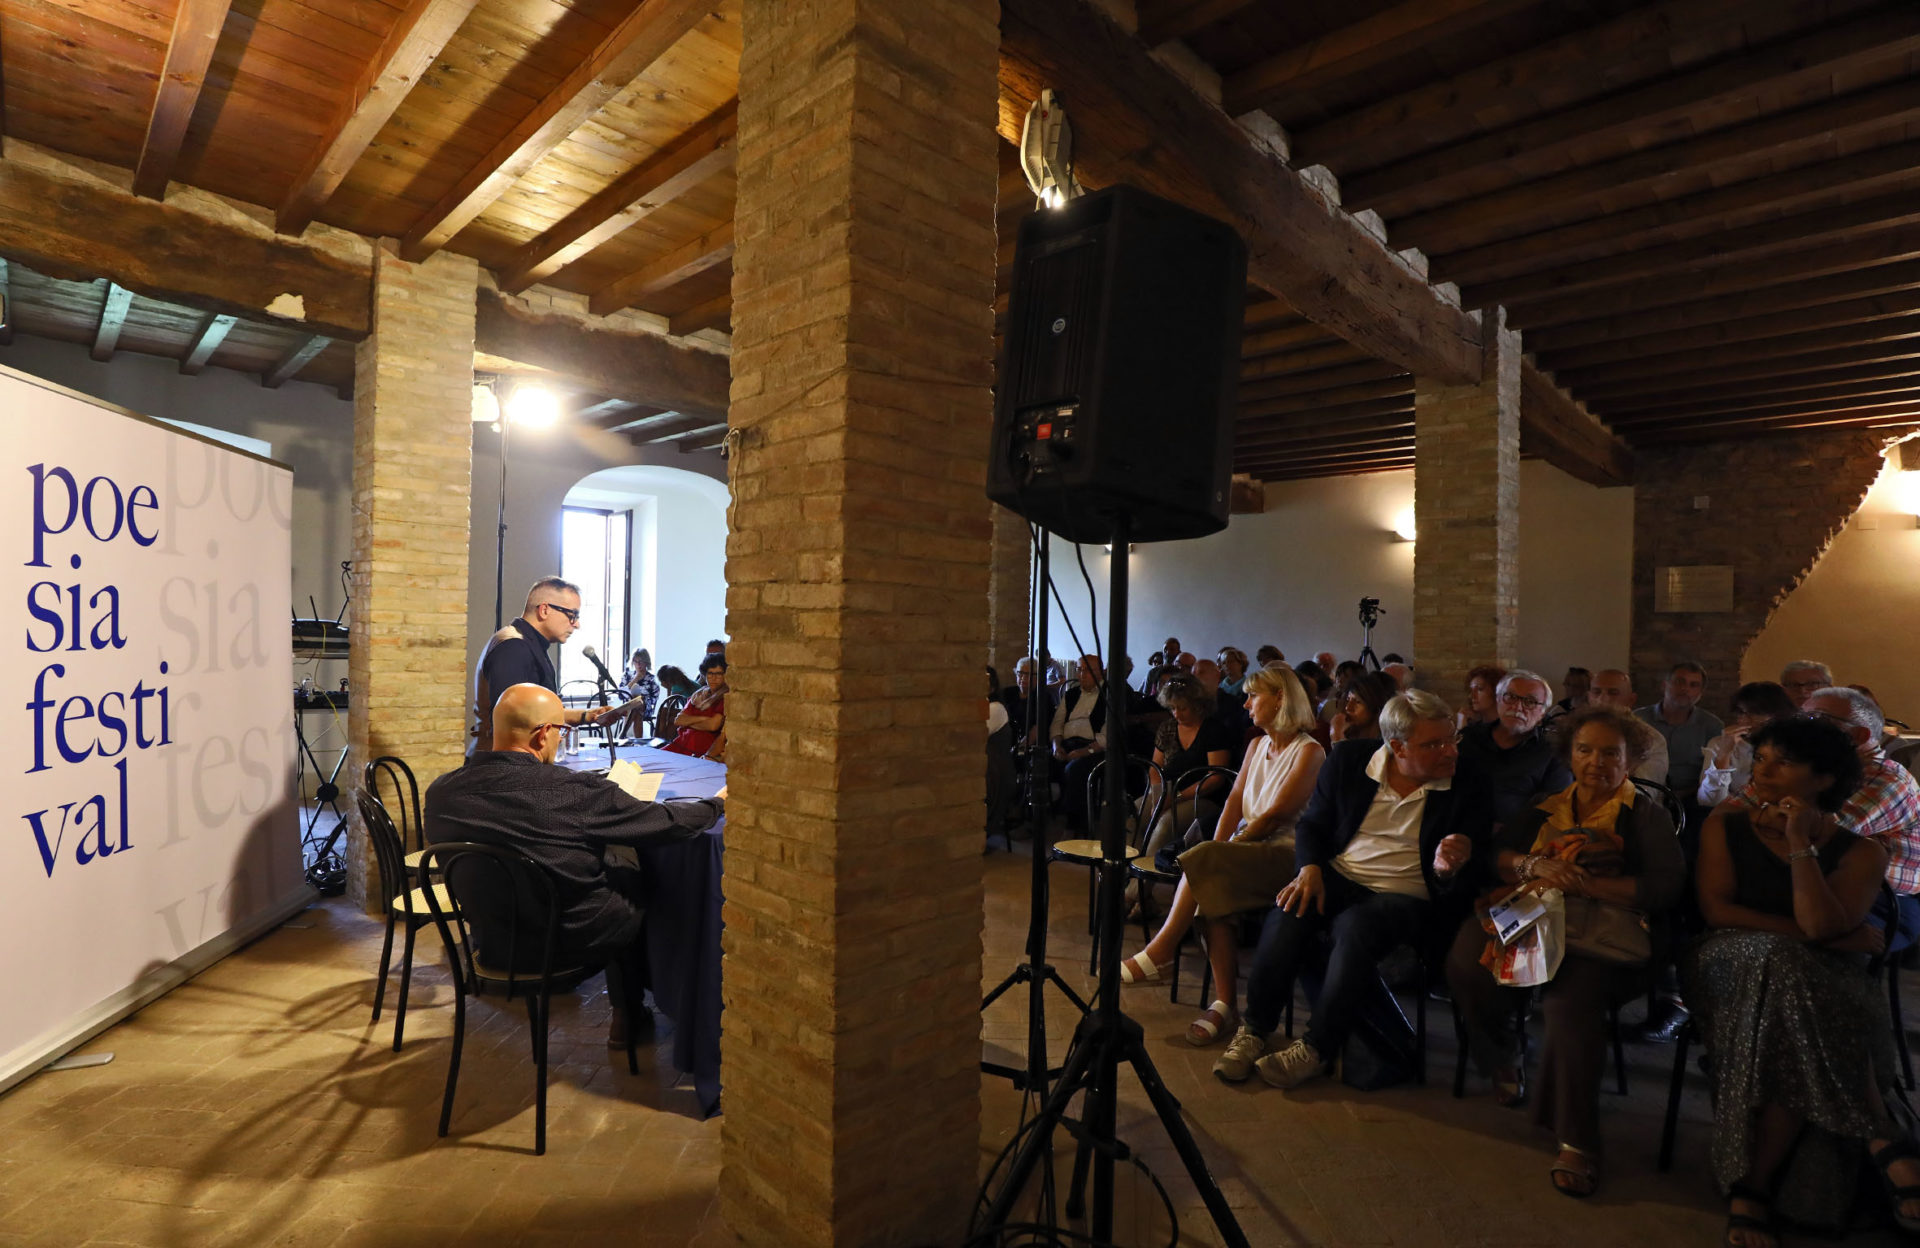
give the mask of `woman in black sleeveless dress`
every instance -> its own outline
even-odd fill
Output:
[[[1735,798],[1718,806],[1704,825],[1698,869],[1699,904],[1710,930],[1686,960],[1687,991],[1711,1053],[1716,1107],[1711,1164],[1731,1204],[1726,1243],[1742,1248],[1774,1248],[1773,1211],[1798,1225],[1832,1230],[1845,1224],[1863,1154],[1871,1153],[1902,1182],[1918,1164],[1903,1152],[1908,1124],[1894,1119],[1893,1054],[1886,998],[1868,964],[1881,947],[1880,935],[1865,922],[1885,875],[1887,855],[1880,845],[1839,830],[1832,815],[1860,782],[1860,763],[1849,738],[1833,725],[1796,718],[1775,720],[1755,734],[1751,801]],[[1901,1199],[1897,1212],[1920,1213],[1920,1200]]]

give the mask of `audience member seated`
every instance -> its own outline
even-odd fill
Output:
[[[1566,714],[1587,704],[1592,681],[1592,673],[1586,667],[1570,666],[1564,675],[1562,685],[1563,696],[1549,712],[1549,720]]]
[[[652,661],[648,649],[635,649],[622,675],[620,685],[627,702],[627,733],[632,736],[646,736],[651,734],[654,716],[662,695],[661,684],[651,671]]]
[[[1158,700],[1172,715],[1161,723],[1152,746],[1152,760],[1160,770],[1159,777],[1149,772],[1149,788],[1141,803],[1141,811],[1149,811],[1160,801],[1159,780],[1178,785],[1188,773],[1206,767],[1231,767],[1244,739],[1233,735],[1214,714],[1215,700],[1200,681],[1184,675],[1165,682]],[[1185,785],[1172,795],[1143,848],[1143,858],[1150,862],[1163,846],[1198,822],[1210,831],[1219,818],[1228,784],[1224,777],[1214,776]]]
[[[1825,663],[1809,660],[1798,660],[1789,663],[1783,668],[1779,682],[1790,698],[1795,709],[1800,708],[1814,691],[1834,686],[1835,682],[1830,669]]]
[[[679,667],[672,665],[663,665],[659,670],[658,676],[666,696],[674,696],[691,697],[694,691],[694,684],[690,677]]]
[[[1665,916],[1682,898],[1687,868],[1671,820],[1661,803],[1640,796],[1629,775],[1655,733],[1629,712],[1609,705],[1588,705],[1569,712],[1558,740],[1561,765],[1571,770],[1572,783],[1497,828],[1490,864],[1500,884],[1482,900],[1481,912],[1462,923],[1445,968],[1452,995],[1465,1020],[1472,1054],[1482,1072],[1491,1076],[1499,1103],[1516,1108],[1526,1099],[1525,1072],[1513,1023],[1532,989],[1501,987],[1492,972],[1500,947],[1484,908],[1515,894],[1558,889],[1566,896],[1569,932],[1603,906],[1608,928],[1647,929],[1646,949],[1636,959],[1607,958],[1569,942],[1563,961],[1543,992],[1545,1028],[1534,1121],[1554,1132],[1559,1152],[1548,1176],[1558,1191],[1577,1198],[1593,1194],[1600,1152],[1599,1090],[1606,1064],[1608,1007],[1646,991],[1652,967],[1663,961],[1668,940]]]
[[[1306,660],[1294,666],[1293,670],[1316,707],[1332,692],[1332,680],[1326,670],[1321,668],[1314,660]]]
[[[1490,787],[1469,765],[1461,767],[1450,706],[1429,692],[1414,689],[1389,700],[1380,717],[1384,741],[1340,742],[1329,756],[1296,831],[1297,874],[1278,895],[1276,908],[1268,914],[1250,974],[1246,1018],[1213,1072],[1227,1082],[1243,1082],[1256,1068],[1267,1083],[1287,1089],[1321,1076],[1344,1049],[1356,1012],[1378,983],[1379,961],[1402,944],[1425,948],[1435,935],[1454,932],[1481,880],[1473,859],[1488,836],[1492,815]],[[1332,941],[1325,977],[1305,1035],[1277,1053],[1267,1051],[1298,974],[1323,937]]]
[[[1322,671],[1333,672],[1339,665],[1333,652],[1329,651],[1320,651],[1313,656],[1315,662],[1320,666]]]
[[[1459,752],[1477,763],[1493,785],[1494,823],[1503,826],[1521,816],[1537,795],[1562,792],[1571,779],[1566,766],[1539,727],[1552,700],[1551,686],[1534,672],[1516,669],[1503,676],[1497,687],[1497,719],[1471,725],[1460,733]]]
[[[1653,727],[1666,741],[1668,762],[1667,783],[1686,811],[1687,819],[1681,831],[1683,843],[1690,851],[1697,842],[1698,828],[1704,813],[1696,801],[1707,744],[1725,729],[1721,721],[1698,705],[1705,692],[1705,671],[1698,663],[1683,661],[1674,665],[1666,678],[1661,701],[1638,709],[1635,714]]]
[[[1612,705],[1631,712],[1636,709],[1637,699],[1629,674],[1620,669],[1601,669],[1594,674],[1588,696],[1589,704]],[[1668,772],[1668,756],[1665,738],[1656,735],[1646,759],[1632,772],[1635,777],[1666,785]]]
[[[1054,711],[1049,733],[1054,770],[1060,781],[1060,799],[1068,825],[1078,835],[1086,832],[1088,782],[1093,768],[1099,763],[1106,749],[1107,707],[1105,703],[1104,673],[1098,656],[1084,654],[1078,663],[1078,683],[1067,691]]]
[[[1312,792],[1325,754],[1305,730],[1313,723],[1311,703],[1294,673],[1280,664],[1254,671],[1248,678],[1249,708],[1263,736],[1246,747],[1241,768],[1209,840],[1201,840],[1179,856],[1183,874],[1166,920],[1144,949],[1122,964],[1122,982],[1136,983],[1159,979],[1171,963],[1196,914],[1206,920],[1205,942],[1219,996],[1187,1030],[1190,1043],[1207,1045],[1228,1030],[1236,1015],[1237,947],[1229,921],[1236,913],[1270,906],[1277,890],[1295,875],[1294,824]]]
[[[1004,689],[1001,695],[1012,723],[1015,741],[1024,748],[1038,744],[1046,728],[1050,725],[1054,709],[1053,699],[1043,690],[1036,694],[1033,658],[1024,656],[1017,660],[1015,670],[1015,684]]]
[[[1245,702],[1244,682],[1250,667],[1248,657],[1244,651],[1232,646],[1221,647],[1216,659],[1224,674],[1221,684],[1222,692]]]
[[[678,734],[663,748],[669,752],[702,757],[711,756],[724,732],[727,662],[721,655],[710,654],[701,660],[700,671],[705,685],[691,696],[674,721]]]
[[[1336,690],[1330,701],[1338,701],[1338,707],[1329,723],[1330,736],[1335,741],[1369,739],[1378,740],[1380,736],[1379,716],[1387,702],[1399,692],[1396,683],[1384,673],[1362,671],[1348,679],[1343,689]]]
[[[1497,697],[1499,684],[1506,674],[1505,670],[1495,665],[1483,664],[1469,670],[1465,683],[1465,705],[1457,717],[1457,728],[1462,731],[1476,723],[1492,724],[1500,718]]]
[[[985,719],[987,736],[986,775],[986,830],[989,835],[999,834],[1005,830],[1015,810],[1017,795],[1017,779],[1012,752],[1015,738],[1014,725],[1001,698],[1000,681],[996,670],[990,664],[984,668],[987,684]]]
[[[1232,743],[1232,749],[1237,755],[1256,730],[1246,706],[1246,699],[1227,696],[1223,691],[1222,682],[1223,675],[1219,667],[1211,661],[1203,660],[1195,664],[1194,677],[1203,687],[1214,704],[1213,717],[1226,731]]]
[[[607,865],[602,856],[608,845],[647,847],[694,836],[713,826],[724,815],[725,786],[715,798],[648,803],[637,801],[603,776],[554,765],[563,730],[562,704],[555,693],[525,682],[505,689],[493,709],[490,749],[476,752],[463,767],[437,777],[427,789],[422,810],[428,843],[469,842],[502,846],[524,853],[552,876],[560,909],[554,965],[607,964],[608,984],[616,1006],[610,1044],[625,1046],[625,986],[644,983],[644,955],[636,943],[642,927],[635,871]],[[475,933],[478,961],[504,969],[510,944],[524,964],[535,956],[545,931],[510,931],[511,903],[503,899],[497,910],[483,897],[461,890],[457,873],[453,883]]]
[[[1255,657],[1256,665],[1263,666],[1272,663],[1284,662],[1284,656],[1279,647],[1269,644],[1258,647]]]
[[[1415,673],[1411,665],[1399,660],[1393,660],[1382,663],[1381,671],[1394,679],[1398,688],[1403,692],[1413,689],[1415,681]]]
[[[1904,1230],[1920,1231],[1920,1156],[1910,1142],[1911,1115],[1894,1090],[1894,1052],[1884,990],[1866,964],[1882,940],[1866,920],[1887,871],[1888,854],[1881,844],[1843,830],[1835,816],[1861,782],[1860,757],[1845,731],[1816,719],[1781,719],[1752,734],[1754,806],[1731,800],[1712,811],[1703,828],[1697,872],[1698,903],[1710,930],[1685,961],[1687,992],[1709,1049],[1715,1115],[1710,1163],[1730,1207],[1726,1242],[1744,1248],[1776,1248],[1775,1215],[1807,1229],[1837,1234],[1847,1223],[1863,1158],[1872,1157],[1889,1185],[1903,1190],[1894,1210]]]
[[[1861,759],[1862,781],[1838,812],[1839,826],[1849,833],[1878,842],[1890,857],[1886,878],[1900,908],[1899,938],[1891,951],[1903,950],[1920,935],[1920,859],[1920,785],[1907,769],[1891,761],[1881,746],[1884,717],[1876,701],[1852,688],[1826,687],[1809,694],[1802,706],[1802,713],[1832,723],[1848,735]],[[1880,915],[1879,925],[1884,927],[1887,915]]]
[[[1751,770],[1752,750],[1747,737],[1772,719],[1795,713],[1795,705],[1782,686],[1773,682],[1751,682],[1740,687],[1729,704],[1733,721],[1706,746],[1695,800],[1702,808],[1710,809],[1745,789]]]

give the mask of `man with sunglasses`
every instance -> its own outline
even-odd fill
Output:
[[[1545,736],[1541,726],[1554,697],[1550,684],[1538,674],[1520,668],[1508,672],[1496,687],[1497,720],[1470,725],[1459,735],[1460,756],[1472,761],[1491,778],[1495,827],[1520,816],[1538,793],[1559,792],[1572,782],[1572,776]]]
[[[579,625],[581,601],[579,587],[557,576],[540,579],[530,590],[522,614],[490,637],[476,670],[474,692],[475,719],[470,729],[470,750],[489,740],[493,708],[502,691],[518,684],[535,684],[558,694],[558,678],[547,648],[552,644],[564,644]],[[565,727],[616,718],[626,707],[607,708],[570,708],[563,711]]]

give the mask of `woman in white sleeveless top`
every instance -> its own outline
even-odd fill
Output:
[[[1326,753],[1308,732],[1316,724],[1312,701],[1293,671],[1278,663],[1249,674],[1245,682],[1250,716],[1263,735],[1248,746],[1243,764],[1224,805],[1213,839],[1193,846],[1179,857],[1183,873],[1165,923],[1143,950],[1122,963],[1122,981],[1129,984],[1157,980],[1170,968],[1180,942],[1197,914],[1205,921],[1204,936],[1219,998],[1188,1029],[1188,1041],[1201,1046],[1231,1032],[1236,1016],[1237,951],[1229,920],[1239,912],[1271,906],[1279,890],[1295,877],[1293,827],[1311,794]]]

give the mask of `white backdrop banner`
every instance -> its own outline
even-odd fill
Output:
[[[8,1006],[0,1011],[0,1090],[305,904],[293,768],[290,523],[292,475],[286,467],[127,413],[11,370],[0,369],[0,552],[5,552],[0,634],[13,658],[0,666],[0,949],[4,949]]]

